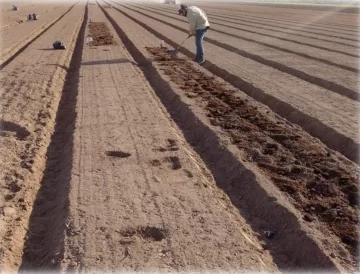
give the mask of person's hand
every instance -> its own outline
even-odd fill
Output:
[[[189,38],[194,34],[189,34],[188,37]]]

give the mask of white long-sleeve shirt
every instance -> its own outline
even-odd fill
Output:
[[[189,23],[189,34],[194,34],[194,32],[198,29],[204,29],[209,26],[210,26],[208,19],[204,11],[199,8],[195,6],[189,6],[187,10],[187,16]]]

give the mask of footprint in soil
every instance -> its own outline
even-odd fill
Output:
[[[126,158],[130,156],[131,156],[131,154],[126,152],[118,151],[106,151],[105,155],[106,153],[106,155],[111,157]]]
[[[12,122],[7,121],[0,119],[0,136],[7,137],[14,136],[12,135],[16,136],[17,139],[22,140],[23,140],[30,135],[30,132],[25,128]]]
[[[166,161],[171,163],[172,164],[172,168],[173,170],[177,170],[181,168],[182,167],[179,159],[177,156],[170,156],[165,158]]]
[[[189,178],[193,178],[193,176],[192,172],[188,171],[190,170],[184,169],[184,171],[187,177]]]
[[[176,140],[172,139],[167,139],[168,145],[168,147],[177,147],[176,142]]]
[[[121,231],[119,231],[120,235],[124,237],[132,237],[137,236],[147,240],[154,241],[160,241],[166,238],[167,236],[167,231],[164,229],[151,226],[147,226],[143,227],[141,226],[134,229],[132,228]]]
[[[150,163],[152,166],[158,167],[162,164],[161,163],[159,160],[155,159],[153,160],[151,160]]]
[[[12,182],[8,182],[6,185],[6,188],[10,190],[12,193],[16,193],[20,191],[21,190],[21,186],[19,186],[17,181],[10,181]]]
[[[182,167],[180,161],[178,157],[174,156],[164,157],[164,162],[172,163],[171,164],[171,168],[174,170],[180,169]],[[155,159],[153,160],[151,160],[150,163],[151,166],[157,167],[161,166],[161,162],[159,160]],[[191,172],[187,170],[185,170],[187,177],[192,178],[193,176]]]
[[[167,139],[167,143],[168,143],[166,148],[162,147],[157,148],[156,150],[162,152],[171,151],[175,151],[179,150],[178,146],[177,145],[177,141],[173,139]]]

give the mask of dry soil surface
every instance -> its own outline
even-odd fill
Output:
[[[358,247],[359,231],[359,167],[358,154],[359,66],[358,9],[321,7],[300,5],[258,4],[201,4],[210,19],[211,27],[204,40],[206,62],[202,67],[193,62],[194,40],[187,40],[176,57],[168,53],[187,35],[187,19],[179,16],[175,5],[121,3],[106,1],[73,2],[63,3],[18,2],[21,11],[15,12],[2,4],[0,86],[0,123],[0,268],[6,271],[53,270],[88,272],[93,271],[260,271],[275,272],[289,270],[353,271],[359,267]],[[35,8],[41,20],[29,22],[18,20]],[[59,39],[67,45],[67,50],[54,50],[51,43]]]

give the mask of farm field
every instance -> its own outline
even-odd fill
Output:
[[[176,57],[167,53],[187,38],[188,19],[177,15],[178,5],[114,0],[73,1],[61,3],[17,2],[20,11],[11,11],[12,4],[1,3],[0,98],[0,269],[7,271],[46,270],[79,271],[241,271],[301,271],[351,272],[359,267],[359,157],[359,10],[355,8],[259,3],[218,4],[201,2],[197,5],[207,13],[211,26],[204,39],[206,62],[200,66],[192,61],[195,49],[194,37],[186,40]],[[53,50],[52,45],[57,40],[64,42],[67,50]],[[36,21],[26,21],[26,15],[35,12],[41,17]]]

